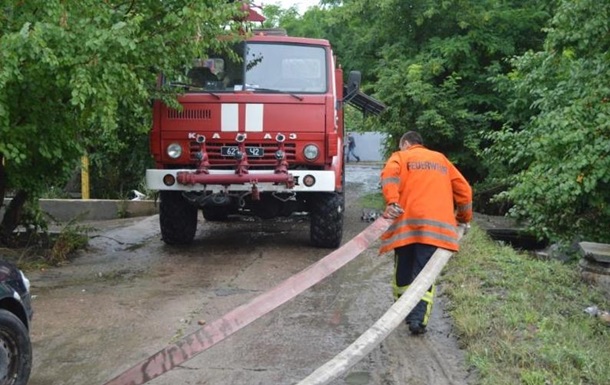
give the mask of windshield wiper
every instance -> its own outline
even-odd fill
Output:
[[[246,89],[256,92],[279,93],[277,94],[288,94],[293,97],[300,101],[304,98],[300,96],[293,93],[280,90],[276,89],[266,88],[254,87],[250,87]]]
[[[171,87],[179,87],[187,89],[189,89],[192,87],[196,87],[193,85],[188,83],[180,82],[170,82],[169,85]]]
[[[213,92],[209,90],[207,90],[203,87],[194,85],[192,84],[180,82],[172,82],[168,84],[172,87],[178,87],[182,88],[186,90],[192,90],[190,89],[196,90],[200,92],[207,93],[213,96],[217,99],[220,99],[220,96]]]

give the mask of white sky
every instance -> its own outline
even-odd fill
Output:
[[[310,7],[319,4],[319,0],[259,0],[263,5],[270,4],[280,5],[279,6],[284,9],[290,8],[292,6],[296,5],[298,10],[301,15]]]

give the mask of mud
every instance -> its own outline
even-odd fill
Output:
[[[165,246],[160,240],[157,215],[145,218],[98,223],[88,249],[66,266],[29,273],[33,288],[35,314],[32,331],[34,362],[30,385],[99,385],[169,344],[244,303],[322,258],[330,251],[309,247],[308,222],[299,218],[271,221],[233,220],[227,223],[201,221],[196,240],[192,246],[179,248]],[[392,305],[390,282],[393,262],[389,256],[377,256],[377,243],[329,278],[176,369],[150,382],[154,385],[195,384],[295,384],[349,345]],[[427,335],[412,337],[402,324],[382,344],[333,384],[445,384],[464,385],[474,382],[451,331],[451,320],[443,313],[443,297],[438,296]],[[358,197],[378,190],[379,165],[349,165],[344,242],[361,231],[369,224],[361,220],[362,208],[357,203]]]

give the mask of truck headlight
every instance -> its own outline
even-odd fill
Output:
[[[303,154],[306,159],[311,161],[316,159],[317,158],[319,154],[319,150],[317,146],[313,144],[310,144],[304,147]]]
[[[172,143],[168,146],[166,151],[168,156],[173,159],[176,159],[180,157],[182,153],[182,147],[177,143]]]

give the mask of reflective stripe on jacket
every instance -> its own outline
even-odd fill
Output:
[[[459,249],[457,233],[457,221],[468,222],[472,219],[472,189],[460,172],[443,154],[427,149],[420,145],[414,145],[405,150],[393,153],[381,172],[381,183],[383,194],[387,204],[398,203],[404,209],[404,213],[396,219],[387,231],[382,235],[381,254],[401,246],[416,243],[423,243],[455,251]]]

